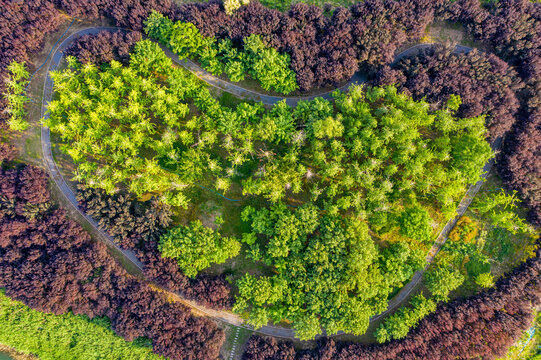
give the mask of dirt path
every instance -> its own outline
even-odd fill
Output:
[[[143,265],[131,251],[120,248],[98,223],[81,209],[74,194],[62,176],[54,160],[51,147],[50,130],[42,125],[41,134],[41,141],[44,164],[55,184],[71,205],[100,236],[100,240],[113,247],[130,263],[143,273]],[[307,97],[280,97],[263,94],[246,89],[218,78],[208,73],[190,60],[180,60],[176,55],[166,50],[167,55],[171,57],[174,62],[184,67],[209,85],[231,93],[241,98],[258,101],[271,105],[283,99],[291,106],[295,106],[299,100],[308,100],[319,96],[327,99],[331,99],[331,91]],[[467,209],[473,198],[479,190],[484,181],[480,181],[471,186],[457,209],[457,216],[449,220],[435,241],[427,256],[427,263],[424,270],[415,273],[411,281],[389,302],[388,310],[370,319],[374,321],[378,319],[399,307],[407,298],[410,293],[420,284],[425,270],[429,267],[437,253],[441,250],[450,232]],[[115,31],[119,28],[101,27],[84,28],[72,34],[62,41],[56,48],[52,50],[53,54],[47,66],[47,71],[43,89],[43,97],[41,111],[42,117],[47,117],[46,108],[53,95],[53,82],[49,75],[50,71],[56,69],[63,57],[63,53],[77,37],[89,34],[95,34],[103,30]],[[244,325],[244,320],[232,312],[215,310],[201,306],[195,302],[183,298],[177,294],[170,294],[176,299],[192,309],[195,314],[208,316],[231,325],[252,330],[250,326]],[[295,339],[293,329],[269,325],[257,330],[258,333],[269,336],[290,339]],[[418,44],[397,55],[394,61],[418,53],[421,49],[433,46],[433,44]],[[361,75],[357,74],[346,84],[338,89],[345,90],[351,85],[366,82]],[[455,52],[470,52],[471,48],[456,46]],[[485,165],[484,170],[488,173],[493,164],[493,159]]]

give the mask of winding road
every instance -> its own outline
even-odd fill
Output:
[[[130,250],[121,249],[99,224],[82,210],[78,203],[75,195],[66,182],[56,164],[53,155],[50,134],[50,130],[42,125],[41,132],[41,141],[44,164],[54,182],[60,191],[70,204],[95,231],[103,242],[117,250],[124,259],[144,274],[143,265]],[[330,99],[334,90],[305,97],[283,97],[267,95],[250,90],[211,75],[190,60],[180,60],[175,54],[164,48],[166,53],[177,64],[182,66],[211,86],[230,93],[240,98],[257,101],[270,105],[285,99],[287,104],[294,106],[301,100],[308,100],[318,97]],[[428,254],[425,269],[415,273],[411,281],[403,287],[399,293],[389,301],[388,310],[372,318],[372,322],[394,310],[404,302],[422,279],[424,271],[428,268],[437,254],[441,249],[458,220],[465,212],[484,181],[481,180],[471,186],[459,205],[456,217],[449,220],[435,241]],[[80,36],[97,33],[104,30],[111,31],[116,31],[121,29],[110,27],[90,27],[71,34],[56,47],[52,49],[53,55],[48,63],[46,75],[43,87],[43,96],[41,108],[42,117],[47,118],[47,106],[53,95],[53,82],[49,75],[50,71],[55,70],[59,64],[67,48]],[[230,312],[210,309],[163,289],[190,308],[196,313],[208,316],[231,325],[253,330],[250,326],[244,324],[244,320],[237,315]],[[259,334],[288,339],[295,339],[293,329],[269,325],[256,330]],[[407,49],[395,57],[395,62],[407,56],[413,55],[426,48],[435,44],[418,44]],[[360,74],[356,74],[352,79],[338,89],[347,90],[351,85],[366,82]],[[485,178],[495,161],[491,160],[484,165]],[[468,52],[473,49],[462,46],[456,46],[454,52]],[[500,147],[498,142],[493,148]]]

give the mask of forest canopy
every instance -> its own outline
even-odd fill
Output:
[[[72,57],[67,58],[68,68],[52,73],[57,96],[48,106],[49,118],[44,122],[63,139],[62,147],[76,163],[75,179],[111,194],[119,192],[125,186],[138,196],[156,196],[169,205],[188,209],[197,206],[196,188],[208,188],[224,194],[238,188],[247,201],[255,201],[254,206],[243,206],[243,221],[252,229],[241,237],[248,247],[247,255],[253,262],[262,261],[277,273],[272,277],[246,275],[236,281],[239,291],[234,309],[241,313],[249,308],[249,321],[255,326],[286,320],[292,321],[298,336],[304,339],[313,338],[323,326],[329,333],[344,331],[361,334],[367,330],[369,317],[383,311],[391,294],[400,289],[423,264],[423,253],[441,225],[438,221],[452,216],[468,185],[479,180],[484,163],[493,155],[486,138],[485,117],[458,118],[455,114],[462,101],[453,95],[443,109],[433,111],[426,102],[413,100],[393,87],[351,87],[347,93],[335,92],[334,102],[320,98],[301,102],[293,109],[283,101],[268,109],[257,103],[242,102],[233,106],[223,106],[194,76],[175,66],[155,42],[144,40],[135,44],[128,65],[113,61],[100,68],[90,62],[82,64]],[[187,225],[181,224],[162,234],[158,247],[162,257],[174,259],[185,275],[193,277],[214,263],[222,263],[240,252],[240,244],[233,238],[220,235],[197,221]],[[394,244],[375,242],[370,235],[372,231]],[[294,210],[286,208],[291,201],[304,204]],[[314,252],[326,254],[326,258],[310,258]],[[372,291],[365,292],[368,283]]]
[[[198,84],[180,71],[170,76],[171,62],[150,42],[141,42],[131,65],[144,81],[148,76],[167,93],[172,78],[180,79],[193,91],[180,101],[179,108],[190,110],[179,127],[164,126],[163,118],[154,118],[154,110],[144,112],[154,126],[137,134],[159,143],[154,147],[138,144],[124,159],[127,165],[116,174],[110,169],[108,134],[95,136],[107,150],[94,159],[94,147],[77,144],[77,150],[69,149],[76,136],[65,139],[64,148],[82,163],[78,179],[95,187],[106,188],[109,194],[90,188],[83,199],[124,245],[136,246],[147,272],[178,289],[188,289],[200,297],[213,288],[221,305],[228,302],[227,286],[213,286],[212,277],[202,276],[188,282],[174,260],[157,257],[157,241],[169,223],[153,217],[149,224],[140,225],[143,215],[133,208],[113,212],[128,201],[117,196],[127,190],[138,191],[139,200],[153,198],[172,205],[177,216],[181,206],[193,211],[203,188],[241,199],[239,209],[251,204],[252,214],[277,212],[283,206],[287,222],[309,208],[318,209],[319,225],[338,219],[366,224],[369,237],[376,245],[382,263],[393,254],[421,250],[438,231],[468,183],[475,181],[489,150],[473,128],[456,128],[448,133],[432,125],[412,126],[421,135],[409,141],[389,141],[385,123],[389,107],[401,123],[405,118],[395,114],[405,110],[392,97],[394,87],[385,87],[387,95],[366,102],[376,127],[336,107],[344,94],[336,94],[335,101],[310,101],[309,119],[282,103],[268,110],[258,104],[225,105],[225,100],[216,101]],[[486,116],[488,138],[506,137],[496,164],[507,187],[516,189],[532,210],[531,218],[538,226],[541,220],[540,172],[541,96],[541,7],[538,1],[520,0],[479,1],[379,0],[360,1],[347,8],[319,7],[299,3],[282,13],[262,6],[258,1],[212,0],[202,3],[182,3],[160,0],[102,0],[97,3],[84,0],[7,1],[0,15],[0,88],[5,96],[0,99],[0,127],[5,127],[11,114],[13,129],[26,129],[24,90],[29,73],[10,81],[8,66],[12,61],[27,62],[30,74],[39,66],[31,61],[43,47],[46,34],[53,32],[70,17],[87,20],[103,19],[132,33],[86,39],[71,53],[85,63],[98,63],[97,73],[106,73],[110,66],[102,63],[114,58],[128,65],[128,51],[139,38],[153,10],[163,14],[175,27],[174,48],[183,53],[183,32],[202,35],[201,57],[191,54],[211,73],[224,74],[233,82],[249,76],[273,87],[294,88],[291,74],[302,91],[343,82],[360,69],[372,74],[391,62],[400,46],[418,41],[432,21],[449,20],[464,25],[464,31],[495,55],[475,53],[459,57],[438,54],[402,62],[398,69],[385,68],[381,74],[401,91],[426,99],[441,112],[426,110],[439,121],[445,112],[459,125],[462,117]],[[317,352],[302,351],[297,358],[401,357],[405,358],[494,357],[527,326],[532,307],[539,303],[538,258],[506,281],[472,299],[437,308],[436,314],[403,341],[372,348],[322,342]],[[33,226],[40,226],[48,237],[66,237],[79,246],[80,234],[59,210],[51,212],[45,184],[35,170],[2,173],[2,224],[2,272],[11,276],[12,294],[30,299],[35,307],[65,309],[64,298],[44,293],[31,270],[43,268],[49,277],[54,273],[37,255],[57,256],[57,248],[46,249]],[[476,284],[490,289],[495,284],[484,262],[509,254],[509,239],[529,227],[502,203],[486,212],[475,202],[472,219],[461,222],[448,247],[461,272],[438,266],[434,277],[427,277],[430,289],[443,299],[461,280],[462,271],[477,273]],[[279,257],[286,253],[301,257],[306,249],[293,246],[299,238],[313,243],[321,239],[318,230],[307,235],[287,234],[287,223],[263,233],[246,214],[242,238],[254,259],[261,259],[273,275],[288,280]],[[294,359],[294,349],[253,340],[245,358]],[[112,118],[93,129],[117,126],[131,138],[133,124],[119,124],[113,112],[125,108],[126,93],[110,91],[122,100],[97,115]],[[409,177],[417,159],[426,159],[423,149],[438,150],[442,146],[450,151],[420,170],[429,177]],[[363,137],[350,131],[356,120],[359,129],[384,143],[354,154],[349,142]],[[246,306],[273,315],[287,308],[278,296],[262,304],[247,297]],[[117,319],[114,329],[131,337],[142,328],[130,318]],[[469,253],[474,246],[482,247],[485,241],[500,244],[495,258],[479,252]],[[68,283],[75,260],[58,256],[65,262],[57,266],[66,270],[55,285]],[[410,311],[433,312],[432,300],[415,297]],[[162,345],[171,333],[162,337],[150,329],[160,352],[184,356]],[[318,325],[313,317],[297,323],[298,330],[308,333]],[[0,143],[0,161],[13,160],[13,148]],[[388,327],[386,340],[405,333],[405,327]],[[419,322],[417,314],[402,310],[395,318]],[[166,128],[179,135],[170,147],[162,136]],[[404,164],[395,155],[403,148],[414,148]],[[86,98],[63,115],[65,121],[90,100]],[[156,85],[149,92],[160,92],[143,106],[163,101],[161,90]],[[88,311],[84,297],[70,304]],[[437,174],[449,180],[438,190]],[[113,198],[116,206],[110,208],[99,201]],[[265,276],[254,275],[252,283],[266,281]],[[460,94],[464,103],[458,105],[452,93]],[[11,179],[18,179],[26,185],[12,186]],[[367,95],[380,87],[358,90]],[[94,98],[89,105],[107,106]],[[377,152],[389,147],[388,158]],[[254,69],[270,75],[260,79]],[[152,184],[154,176],[167,181]],[[88,79],[78,75],[83,88]],[[361,171],[346,167],[354,162]],[[145,325],[151,326],[150,316],[145,316]],[[284,71],[272,73],[270,66]],[[477,152],[486,155],[473,160]],[[297,291],[289,282],[288,291]],[[361,194],[357,200],[348,194]],[[125,220],[133,214],[140,218]]]
[[[314,205],[305,205],[292,212],[282,203],[267,209],[256,210],[248,206],[243,212],[243,218],[251,224],[252,232],[266,239],[266,245],[260,246],[258,242],[251,246],[250,251],[252,257],[274,267],[277,275],[255,278],[247,273],[238,283],[239,293],[233,310],[240,311],[250,307],[249,323],[257,327],[264,325],[270,320],[277,322],[284,320],[292,321],[297,337],[301,339],[313,339],[324,328],[329,335],[342,331],[358,335],[365,334],[371,317],[385,310],[391,293],[406,283],[415,272],[424,266],[424,251],[412,250],[404,243],[393,244],[381,253],[369,234],[367,225],[359,220],[323,214]]]

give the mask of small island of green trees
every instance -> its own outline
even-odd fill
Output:
[[[386,309],[388,300],[425,265],[424,256],[444,222],[453,215],[469,184],[479,181],[485,162],[493,155],[485,136],[484,117],[465,119],[454,117],[461,99],[453,95],[444,109],[432,111],[426,102],[413,100],[393,87],[352,86],[348,92],[334,92],[332,101],[321,98],[299,102],[293,109],[283,101],[269,107],[247,101],[225,107],[195,76],[174,65],[155,41],[143,40],[136,44],[128,67],[114,61],[101,68],[89,63],[82,65],[74,57],[67,57],[67,68],[52,73],[56,95],[48,106],[49,117],[45,124],[62,138],[63,148],[76,163],[75,180],[113,193],[123,188],[139,196],[157,195],[170,206],[187,209],[198,203],[197,190],[202,186],[232,197],[242,198],[241,225],[226,235],[203,226],[200,222],[181,223],[160,239],[162,256],[176,259],[186,275],[193,276],[214,263],[222,263],[241,252],[246,259],[269,269],[272,274],[238,276],[234,283],[238,288],[234,310],[247,316],[248,322],[257,328],[271,322],[290,321],[300,339],[314,338],[324,328],[330,335],[340,331],[360,335],[367,331],[370,318]],[[224,49],[231,45],[215,43],[197,34],[176,37],[190,25],[170,22],[154,12],[147,22],[147,32],[184,57],[204,47]],[[245,52],[237,55],[253,64],[255,77],[264,83],[265,66],[259,66],[257,54],[267,51],[263,46],[245,43]],[[463,282],[455,272],[440,272],[442,292],[450,292]],[[429,310],[434,308],[434,301],[421,297],[412,303]]]

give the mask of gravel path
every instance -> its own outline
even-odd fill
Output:
[[[54,160],[51,145],[50,132],[47,127],[42,126],[41,133],[41,140],[44,164],[58,188],[76,211],[93,227],[100,236],[100,240],[113,247],[129,262],[143,273],[143,265],[130,250],[121,249],[97,222],[83,211],[78,203],[75,195],[62,176]],[[399,307],[419,284],[423,277],[424,271],[429,267],[437,253],[440,251],[459,218],[464,214],[472,200],[481,187],[483,179],[471,186],[457,209],[457,216],[449,220],[435,241],[427,256],[427,263],[424,270],[415,273],[412,279],[390,302],[387,310],[371,319],[373,322]],[[184,67],[209,85],[231,93],[240,98],[258,101],[271,105],[285,98],[258,93],[242,87],[211,75],[196,64],[190,60],[181,60],[174,54],[168,50],[164,49],[174,62]],[[111,27],[93,27],[77,31],[69,36],[57,46],[47,68],[47,72],[43,90],[43,98],[41,111],[42,117],[47,117],[46,107],[52,97],[53,89],[53,83],[49,75],[50,71],[56,69],[63,56],[63,52],[69,47],[74,40],[81,36],[89,34],[95,34],[103,30],[115,31],[120,29]],[[227,311],[219,311],[204,307],[193,301],[184,299],[179,294],[174,294],[177,300],[192,308],[195,313],[202,314],[235,326],[251,329],[251,327],[243,324],[244,320],[237,315]],[[256,331],[264,335],[289,339],[295,339],[294,330],[277,326],[264,326]],[[405,57],[417,54],[423,49],[435,44],[419,44],[407,49],[396,56],[395,62]],[[295,106],[299,100],[308,100],[319,96],[330,100],[332,91],[306,97],[285,97],[287,105]],[[360,74],[356,74],[348,83],[338,89],[347,90],[351,85],[366,82]],[[462,46],[456,46],[455,52],[468,52],[473,49]],[[485,165],[484,170],[487,174],[493,164],[493,159]],[[500,147],[498,142],[495,148]]]

